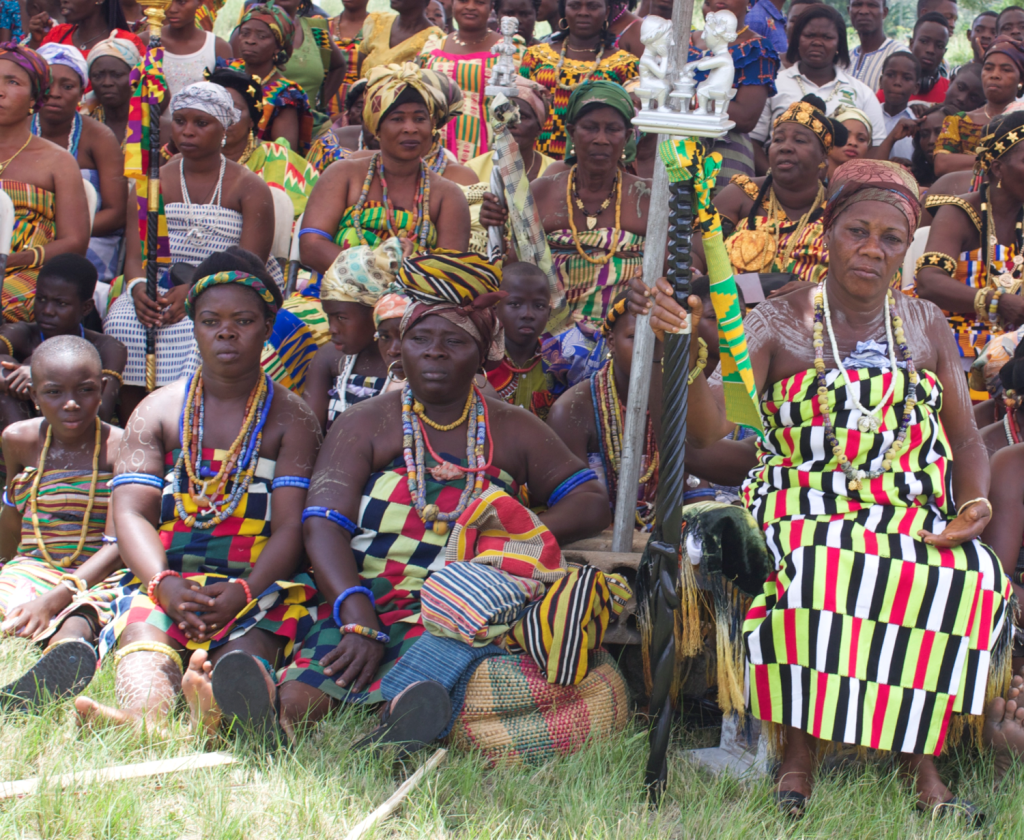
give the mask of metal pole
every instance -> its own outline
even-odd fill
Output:
[[[616,552],[632,552],[638,480],[640,476],[650,383],[649,371],[653,358],[655,339],[649,327],[649,315],[637,317],[626,411],[614,522],[612,550]],[[659,155],[656,159],[650,200],[643,267],[643,281],[650,288],[661,275],[667,246],[670,217],[664,210],[670,206],[670,189],[664,163]],[[658,501],[658,522],[660,526],[669,504],[682,505],[682,449],[685,437],[685,417],[682,426],[682,437],[678,437],[679,429],[671,415],[663,414]],[[687,61],[694,0],[675,0],[672,19],[675,44],[674,61],[669,67],[673,76]],[[663,383],[664,388],[673,374],[666,352]],[[678,457],[666,461],[665,455],[678,446]],[[685,406],[685,378],[688,372],[688,363],[684,355],[684,402]],[[677,496],[666,493],[669,488],[679,491]],[[678,531],[669,542],[678,543]],[[668,135],[660,134],[659,145]],[[677,364],[679,353],[674,351]]]

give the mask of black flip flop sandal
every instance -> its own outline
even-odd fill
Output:
[[[354,749],[372,748],[376,749],[389,744],[400,745],[404,753],[410,753],[424,748],[442,733],[451,719],[452,709],[450,696],[444,686],[434,681],[421,681],[412,684],[395,697],[388,706],[381,725],[353,745]]]
[[[775,792],[774,798],[781,813],[785,816],[795,820],[801,819],[804,815],[809,798],[801,793],[796,791],[784,790]]]
[[[918,803],[917,809],[925,813],[930,813],[932,822],[939,820],[954,820],[970,828],[981,828],[985,821],[985,815],[968,800],[954,797],[949,800],[939,803],[933,807],[929,808]]]
[[[265,669],[253,656],[243,651],[233,651],[223,656],[214,667],[211,678],[213,694],[225,722],[229,727],[269,749],[275,749],[288,741],[279,723],[279,701],[276,688]]]
[[[83,640],[72,640],[55,645],[48,651],[20,678],[0,689],[0,708],[13,711],[24,711],[41,706],[48,702],[76,696],[84,690],[94,677],[97,665],[96,650]]]

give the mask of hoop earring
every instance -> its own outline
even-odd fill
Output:
[[[400,364],[400,362],[396,360],[391,363],[388,367],[387,372],[387,377],[391,379],[396,382],[405,383],[403,382],[409,381],[407,377],[400,379],[396,377],[392,374],[392,370],[394,366]]]
[[[568,30],[569,26],[566,18],[562,17],[558,23],[558,28],[561,30]]]

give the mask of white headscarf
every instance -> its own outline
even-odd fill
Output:
[[[205,81],[192,84],[184,88],[172,97],[170,109],[172,114],[183,109],[193,109],[205,112],[212,116],[227,129],[241,120],[240,112],[234,106],[232,98],[224,87]]]
[[[71,45],[52,43],[48,43],[39,47],[37,51],[48,63],[66,66],[75,71],[82,83],[83,89],[88,83],[88,72],[86,60],[80,50]]]

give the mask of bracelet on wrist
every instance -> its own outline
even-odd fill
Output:
[[[993,510],[991,503],[986,497],[978,497],[962,504],[957,510],[957,517],[963,514],[966,509],[975,504],[984,503],[988,509],[988,515],[991,517]]]
[[[246,603],[248,604],[252,602],[252,593],[247,581],[241,578],[236,578],[231,582],[238,584],[243,588],[246,599]]]
[[[998,304],[1005,290],[1001,288],[996,288],[993,293],[988,306],[988,321],[990,326],[997,326],[999,321],[998,316]]]
[[[161,581],[167,577],[182,577],[180,573],[169,569],[165,569],[153,576],[150,581],[147,588],[147,596],[154,605],[158,603],[156,599],[156,590]]]
[[[356,634],[383,644],[390,644],[390,637],[386,634],[358,624],[347,624],[340,627],[340,632],[342,636],[349,634]]]
[[[708,361],[708,350],[706,342],[702,338],[698,338],[698,356],[693,369],[689,374],[687,381],[690,386],[705,368]]]
[[[371,603],[371,607],[375,609],[375,599],[373,593],[369,588],[360,585],[348,588],[340,594],[334,602],[332,614],[334,621],[339,628],[343,625],[340,616],[340,612],[342,605],[347,598],[354,594],[362,594],[368,597]]]

